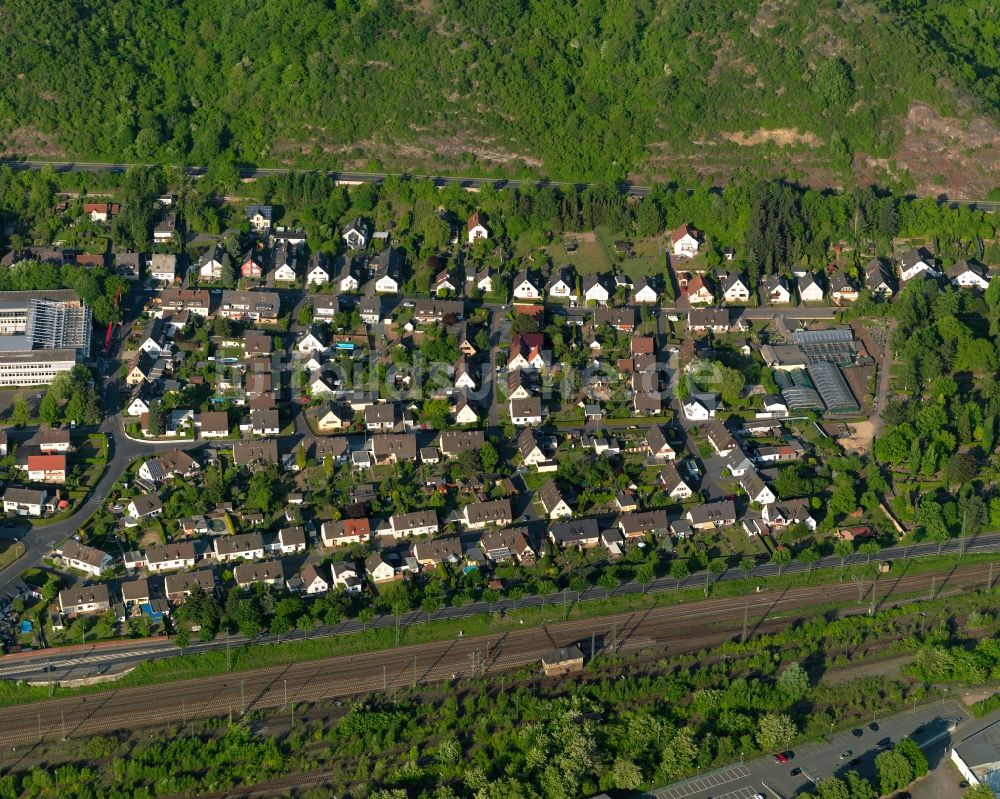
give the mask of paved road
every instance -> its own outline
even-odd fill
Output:
[[[669,610],[675,620],[687,613],[703,613],[717,602],[738,609],[725,620],[742,625],[744,608],[759,604],[771,613],[783,602],[793,609],[806,601],[815,603],[819,597],[830,600],[853,598],[863,613],[905,592],[932,587],[936,595],[945,590],[959,591],[1000,579],[1000,568],[994,580],[992,567],[984,565],[959,569],[950,568],[940,574],[903,575],[903,566],[897,562],[894,573],[856,583],[847,578],[842,582],[781,592],[779,601],[772,601],[773,593],[766,591],[746,597],[690,603]],[[90,676],[135,665],[142,661],[177,655],[176,644],[125,641],[115,647],[83,652],[76,648],[64,655],[56,648],[0,659],[0,679],[63,680]],[[441,619],[459,619],[498,612],[510,616],[525,608],[562,605],[568,608],[577,602],[618,596],[705,586],[707,573],[702,570],[679,582],[671,577],[662,577],[645,586],[635,582],[623,583],[610,591],[596,586],[584,592],[565,591],[546,596],[532,596],[517,600],[505,599],[493,603],[475,602],[459,607],[445,607],[431,614],[414,610],[398,619],[401,628]],[[347,620],[337,625],[319,627],[308,634],[309,638],[332,637],[367,629],[359,620]],[[890,559],[936,554],[937,544],[884,549],[883,557]],[[777,567],[768,563],[756,567],[746,579],[742,571],[733,567],[717,580],[743,580],[777,574]],[[971,539],[965,549],[970,552],[1000,551],[1000,534]],[[222,649],[228,645],[225,638],[209,642],[199,642],[188,648],[191,653]],[[368,627],[391,628],[397,624],[396,616],[377,616]],[[827,557],[816,565],[839,567],[839,558]],[[857,554],[848,559],[847,565],[865,563],[868,556]],[[782,571],[801,572],[808,568],[803,564],[794,562]],[[252,640],[252,644],[273,643],[280,639],[265,636]],[[293,631],[281,640],[294,640],[307,636],[301,631]],[[241,636],[233,636],[228,642],[234,646],[247,643]],[[959,542],[954,541],[945,546],[945,552],[958,550]],[[749,630],[754,628],[752,617],[748,616]]]
[[[812,787],[813,783],[830,776],[844,776],[848,770],[855,770],[875,783],[874,757],[880,752],[879,742],[887,738],[894,743],[911,736],[929,753],[932,767],[943,754],[943,743],[950,738],[949,730],[955,723],[968,721],[969,717],[956,703],[948,701],[924,706],[883,718],[868,718],[857,737],[849,729],[834,733],[828,739],[795,747],[788,763],[780,764],[768,756],[740,763],[691,779],[655,790],[645,795],[646,799],[752,799],[758,792],[769,798],[793,796]],[[963,734],[960,727],[955,733],[956,738]],[[856,757],[860,762],[850,765]],[[868,725],[877,724],[875,731]]]
[[[749,635],[774,633],[810,613],[819,604],[852,600],[853,585],[846,583],[769,592],[739,597],[644,609],[628,613],[533,627],[521,627],[514,612],[497,621],[495,634],[400,647],[368,653],[341,656],[144,687],[114,688],[96,695],[59,699],[0,709],[0,747],[60,737],[173,722],[299,702],[383,691],[420,682],[445,682],[457,676],[473,676],[529,667],[552,648],[577,643],[585,653],[613,651],[636,652],[649,649],[674,653],[713,647],[740,634],[746,607]],[[987,573],[983,566],[961,569],[942,579],[946,593],[957,593],[985,585]],[[893,589],[900,593],[924,590],[930,580],[927,574],[901,579]],[[840,612],[862,615],[867,610],[862,604]],[[331,656],[338,652],[338,640],[330,640]],[[395,622],[384,618],[382,627]],[[287,637],[302,637],[301,630]]]
[[[549,186],[582,189],[602,185],[588,182],[558,181],[537,178],[515,179],[406,173],[363,172],[286,168],[242,167],[238,169],[241,177],[254,177],[285,174],[293,172],[313,172],[320,171],[340,182],[349,183],[382,182],[389,177],[431,180],[438,185],[457,185],[467,188],[480,188],[486,186],[518,188]],[[156,164],[115,163],[70,161],[48,161],[13,159],[0,159],[0,163],[19,169],[38,171],[49,166],[58,172],[78,171],[83,172],[124,172],[135,166],[161,166]],[[978,199],[941,199],[940,203],[972,206],[985,211],[1000,211],[1000,202]],[[624,193],[636,196],[644,196],[650,193],[653,187],[624,182],[617,184]],[[188,175],[196,177],[206,174],[207,168],[203,166],[185,166]]]

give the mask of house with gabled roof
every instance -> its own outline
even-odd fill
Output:
[[[670,527],[666,511],[661,509],[652,511],[623,513],[618,520],[618,525],[625,539],[631,541],[643,539],[648,536],[665,537],[670,534]]]
[[[55,550],[65,566],[81,571],[94,577],[99,577],[113,562],[111,555],[97,548],[83,544],[70,537]]]
[[[488,228],[484,225],[485,219],[481,212],[476,211],[471,214],[467,221],[467,238],[469,245],[474,244],[477,240],[489,238],[490,234]]]
[[[262,279],[264,272],[264,264],[261,255],[255,250],[249,250],[242,257],[239,269],[240,276],[244,279],[258,281]]]
[[[371,237],[371,228],[368,222],[360,217],[355,217],[344,229],[341,237],[349,249],[356,250],[365,249]]]
[[[509,526],[513,521],[513,513],[510,500],[505,499],[482,502],[474,502],[463,507],[461,514],[464,526],[469,529],[482,529],[488,526],[503,527]]]
[[[241,588],[246,589],[259,584],[283,590],[286,584],[285,569],[284,561],[280,559],[260,562],[248,562],[237,565],[233,571],[234,582]]]
[[[438,446],[443,458],[456,458],[464,452],[471,451],[478,451],[485,444],[485,434],[480,430],[472,430],[468,431],[444,431],[439,435]]]
[[[647,431],[645,438],[646,448],[650,458],[659,461],[673,461],[676,457],[676,452],[667,439],[665,429],[659,425],[653,425]]]
[[[273,210],[271,205],[249,205],[245,211],[245,217],[250,223],[254,230],[258,232],[266,232],[270,230],[272,222]]]
[[[374,584],[379,584],[389,582],[397,579],[400,575],[400,570],[387,560],[385,555],[380,552],[374,552],[365,559],[365,567],[366,575],[370,582]]]
[[[606,285],[603,276],[598,274],[589,274],[583,277],[583,295],[586,302],[592,302],[598,305],[603,305],[607,303],[610,298],[611,294]]]
[[[426,569],[433,568],[442,563],[456,564],[461,562],[463,555],[461,539],[457,536],[447,537],[416,542],[413,547],[413,555],[420,566]]]
[[[688,282],[686,288],[689,304],[710,304],[715,301],[714,294],[704,277],[700,274],[694,274]]]
[[[576,282],[572,267],[568,265],[564,265],[553,272],[546,287],[549,297],[567,299],[576,297]]]
[[[329,591],[331,587],[331,582],[327,575],[327,566],[306,562],[299,571],[299,577],[302,586],[301,593],[310,596],[315,596],[323,594]],[[356,584],[360,591],[360,582],[357,578],[357,572],[351,567]],[[339,564],[343,566],[350,564]]]
[[[952,286],[964,288],[975,288],[985,291],[990,285],[990,274],[984,265],[974,260],[963,259],[959,261],[947,271],[947,276]]]
[[[834,302],[840,303],[857,301],[859,294],[858,290],[851,279],[841,270],[837,270],[830,276],[830,295]]]
[[[750,289],[747,281],[738,273],[734,272],[726,277],[722,285],[723,301],[729,303],[744,303],[749,301],[750,297]]]
[[[688,329],[692,332],[705,332],[709,331],[719,334],[728,332],[730,328],[730,310],[723,308],[691,308],[688,314]]]
[[[666,494],[672,499],[678,501],[685,501],[691,498],[694,493],[693,489],[681,475],[675,463],[669,462],[660,469],[658,476],[658,482]]]
[[[740,477],[740,485],[749,498],[751,503],[756,503],[760,505],[765,505],[774,502],[776,498],[772,490],[770,489],[756,470],[750,469]]]
[[[924,247],[908,249],[900,258],[900,279],[905,282],[921,275],[928,275],[936,277],[940,275],[933,258]]]
[[[671,233],[672,252],[675,257],[684,258],[693,258],[698,252],[699,248],[698,235],[698,231],[685,223]]]
[[[553,479],[548,479],[537,492],[536,497],[540,503],[546,515],[550,519],[554,519],[563,518],[571,516],[573,512]]]
[[[325,521],[321,528],[321,540],[326,547],[335,547],[366,543],[372,539],[372,531],[370,521],[366,518]]]
[[[483,533],[479,543],[479,548],[490,562],[495,563],[510,561],[516,563],[532,562],[536,559],[537,554],[529,539],[527,527],[512,528],[489,530]]]
[[[691,507],[686,514],[686,518],[694,529],[699,530],[711,529],[734,525],[737,517],[734,501],[730,500],[721,500]]]
[[[332,280],[333,274],[333,270],[328,258],[324,253],[317,252],[312,254],[307,265],[306,278],[307,285],[318,286],[326,285]]]
[[[193,567],[197,558],[196,548],[192,541],[182,541],[178,542],[151,546],[145,549],[144,553],[145,567],[149,572],[158,573]]]
[[[274,281],[279,282],[292,283],[298,281],[298,271],[299,251],[297,247],[286,241],[280,241],[274,249],[272,256]]]
[[[389,521],[389,534],[395,538],[412,537],[423,535],[434,535],[439,531],[439,525],[437,515],[434,510],[423,510],[407,513],[391,515]]]
[[[788,304],[791,300],[791,293],[784,277],[777,274],[773,274],[767,276],[762,283],[762,291],[767,300],[771,304]]]
[[[871,292],[875,296],[879,296],[886,300],[893,296],[893,291],[892,280],[883,259],[876,257],[871,260],[865,268],[865,285]]]
[[[515,299],[530,300],[536,300],[540,298],[542,294],[542,290],[540,282],[527,270],[521,270],[514,279],[513,284],[513,295]]]
[[[598,522],[593,518],[583,518],[576,520],[562,522],[554,524],[549,527],[549,537],[553,544],[562,547],[575,547],[579,549],[591,548],[598,545],[600,541],[600,534]]]
[[[416,436],[411,433],[402,433],[396,434],[384,433],[371,436],[370,444],[372,455],[376,464],[390,464],[405,461],[415,462],[417,457],[417,445]]]
[[[657,303],[659,299],[658,293],[655,287],[651,284],[646,276],[641,276],[635,286],[632,296],[632,300],[636,305],[641,304],[652,305]]]
[[[399,292],[402,279],[402,273],[404,260],[402,249],[388,247],[373,259],[374,269],[374,289],[377,294],[394,294]]]

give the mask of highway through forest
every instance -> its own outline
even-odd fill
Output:
[[[295,173],[320,172],[338,182],[347,184],[380,183],[391,177],[432,181],[439,186],[457,185],[470,190],[476,190],[488,186],[499,188],[552,187],[581,190],[601,185],[583,181],[558,181],[535,177],[527,178],[503,178],[491,177],[357,171],[342,171],[285,167],[272,168],[266,167],[245,166],[237,168],[241,178],[252,178]],[[176,165],[66,161],[49,161],[14,159],[0,159],[0,164],[23,170],[39,171],[45,168],[51,168],[57,172],[105,172],[122,173],[133,167],[180,166]],[[941,203],[969,206],[985,211],[994,212],[1000,209],[1000,202],[982,199],[942,199]],[[653,187],[625,182],[619,182],[617,187],[625,194],[642,197],[648,195]],[[187,174],[193,177],[201,177],[209,171],[205,166],[184,165]]]
[[[883,608],[930,589],[938,596],[959,594],[985,588],[993,575],[987,564],[956,568],[944,575],[884,576],[868,586],[859,602],[859,588],[850,581],[652,608],[610,616],[570,621],[533,628],[519,627],[512,616],[499,623],[497,634],[404,646],[384,651],[340,656],[148,686],[112,688],[104,692],[0,709],[0,746],[13,746],[49,740],[233,714],[237,716],[253,710],[283,708],[298,703],[352,697],[370,692],[389,691],[424,683],[440,683],[531,666],[553,648],[577,643],[588,656],[592,640],[597,652],[637,652],[647,649],[669,654],[697,651],[741,636],[744,629],[749,637],[785,629],[798,620],[814,618],[815,607],[835,602],[858,603],[840,611],[841,615],[867,613],[872,606]],[[331,640],[331,655],[336,655],[336,639]]]

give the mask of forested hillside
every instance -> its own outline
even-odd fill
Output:
[[[916,101],[948,116],[985,121],[985,158],[965,165],[958,182],[995,167],[997,155],[988,142],[1000,101],[1000,27],[992,0],[885,0],[881,6],[859,0],[505,0],[226,0],[21,0],[0,5],[0,136],[7,154],[208,163],[224,157],[255,164],[284,163],[334,167],[432,168],[463,172],[534,170],[556,178],[597,179],[680,174],[692,167],[718,175],[745,163],[831,183],[876,164],[890,177],[907,182],[906,163],[893,164],[906,136],[923,132],[902,122]],[[944,164],[938,182],[945,187],[954,182]]]

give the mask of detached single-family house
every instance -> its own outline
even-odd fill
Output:
[[[717,420],[713,420],[706,427],[705,431],[710,443],[717,454],[721,457],[725,457],[732,451],[739,448],[738,444],[733,436],[722,421]]]
[[[254,250],[250,250],[245,254],[241,260],[240,269],[240,276],[245,279],[258,281],[263,277],[264,271],[263,260],[259,253]]]
[[[163,511],[163,505],[159,495],[154,493],[138,496],[131,500],[126,509],[128,513],[132,518],[137,519],[149,518],[161,515]]]
[[[302,587],[302,593],[309,596],[314,596],[323,594],[329,591],[331,586],[330,581],[325,575],[327,571],[327,567],[310,563],[304,564],[299,573]],[[357,574],[354,570],[354,576],[357,580]]]
[[[375,281],[374,286],[376,292],[380,294],[394,294],[399,292],[402,277],[403,257],[402,251],[398,248],[388,247],[380,253],[374,261],[375,265],[374,274]]]
[[[824,298],[824,289],[814,274],[810,272],[804,277],[799,280],[799,295],[802,302],[821,302]]]
[[[177,256],[173,254],[169,254],[153,253],[148,263],[149,274],[152,279],[162,284],[168,285],[173,283],[176,277],[177,269]]]
[[[82,544],[71,537],[61,545],[58,552],[64,565],[83,572],[98,578],[113,562],[111,555],[96,548]]]
[[[809,511],[808,502],[804,499],[797,499],[781,502],[765,504],[762,510],[762,519],[771,528],[782,528],[794,524],[802,523],[811,531],[815,530],[817,525]]]
[[[893,289],[890,274],[882,259],[876,257],[871,260],[865,268],[865,285],[871,292],[875,296],[879,296],[886,300],[893,296]]]
[[[475,502],[464,506],[461,513],[464,526],[469,529],[482,529],[488,526],[507,527],[513,522],[513,514],[510,500],[505,499],[482,502]]]
[[[479,547],[482,552],[491,563],[508,562],[520,563],[527,562],[533,562],[537,556],[536,552],[529,539],[527,528],[511,528],[486,531],[479,542]]]
[[[183,541],[181,542],[150,546],[144,551],[145,565],[147,571],[155,573],[190,568],[194,566],[197,556],[195,545],[192,541]]]
[[[251,205],[246,208],[245,217],[250,223],[251,227],[257,232],[266,232],[271,229],[273,212],[272,206],[268,205]]]
[[[199,421],[200,434],[202,438],[222,438],[228,436],[230,431],[228,413],[225,411],[208,411],[200,414]]]
[[[749,498],[751,503],[756,503],[760,505],[766,505],[774,502],[776,498],[774,494],[764,481],[758,472],[750,468],[740,479],[740,485]]]
[[[208,249],[200,258],[197,265],[199,280],[206,282],[219,281],[222,276],[224,263],[231,262],[230,256],[220,245],[216,244]]]
[[[679,501],[685,501],[689,499],[693,496],[693,489],[681,475],[675,463],[670,462],[664,465],[660,470],[658,477],[658,481],[665,493],[672,499]]]
[[[446,459],[455,459],[465,452],[478,452],[485,444],[485,433],[479,429],[469,431],[444,431],[439,435],[438,446],[442,457]]]
[[[553,544],[562,547],[575,547],[581,549],[591,548],[598,545],[601,537],[597,520],[592,518],[584,518],[577,520],[557,523],[550,526],[549,531],[549,537]]]
[[[714,302],[714,294],[701,274],[695,274],[688,282],[686,288],[688,296],[688,300],[690,304],[710,304]]]
[[[432,510],[424,510],[408,513],[391,515],[389,520],[390,528],[390,534],[395,538],[413,537],[421,535],[434,535],[440,529],[436,512]]]
[[[541,296],[541,285],[527,270],[523,270],[514,278],[513,285],[513,295],[515,299],[528,300],[538,300]]]
[[[698,231],[685,223],[671,234],[672,252],[675,257],[686,258],[691,258],[697,255],[699,248],[698,237]]]
[[[331,564],[330,570],[334,588],[341,588],[348,593],[360,593],[362,589],[362,583],[357,569],[353,563],[341,561]]]
[[[374,552],[365,559],[365,567],[366,575],[370,582],[374,584],[386,583],[395,580],[399,572],[392,564],[388,562],[383,554],[379,552]]]
[[[723,283],[722,289],[723,293],[723,300],[728,303],[744,303],[750,300],[750,290],[746,281],[737,273],[733,273],[727,277]]]
[[[248,560],[263,559],[265,550],[262,535],[258,532],[247,533],[216,537],[213,541],[213,548],[216,559],[221,563],[229,562],[241,559]]]
[[[40,516],[47,508],[48,493],[44,490],[31,489],[15,487],[8,487],[3,494],[4,513],[13,513],[19,516]]]
[[[633,302],[636,304],[656,304],[659,298],[656,290],[649,282],[645,276],[639,278],[638,282],[633,293]]]
[[[306,280],[307,284],[316,286],[325,285],[331,281],[332,275],[332,269],[325,254],[317,252],[310,257],[307,269]]]
[[[280,431],[280,424],[279,411],[276,409],[264,409],[260,410],[254,410],[250,412],[251,426],[251,430],[254,435],[263,436],[276,436]]]
[[[688,329],[692,332],[710,332],[721,334],[728,332],[730,328],[730,313],[728,309],[722,308],[692,308],[688,314]]]
[[[737,519],[735,505],[732,500],[722,500],[692,507],[686,514],[686,518],[693,528],[697,530],[705,530],[734,525]]]
[[[770,304],[788,304],[791,300],[791,293],[783,276],[775,274],[767,276],[763,282],[762,287],[763,292]]]
[[[61,485],[66,482],[67,470],[67,456],[63,454],[29,454],[27,460],[27,478],[29,482]]]
[[[583,282],[583,288],[584,300],[587,302],[592,302],[598,305],[603,305],[607,303],[610,297],[610,293],[601,275],[592,274],[585,276]]]
[[[529,398],[516,400],[513,399],[509,401],[509,414],[513,425],[522,427],[529,426],[540,425],[543,420],[542,402],[540,397],[527,397]]]
[[[371,431],[379,431],[392,432],[398,421],[398,407],[396,403],[391,402],[387,402],[368,406],[364,411],[365,425],[366,430]]]
[[[576,296],[576,282],[574,277],[572,268],[569,266],[563,266],[555,271],[551,276],[547,286],[548,296],[558,298],[567,299]]]
[[[718,404],[717,400],[714,394],[702,393],[694,393],[685,398],[682,403],[682,408],[686,419],[697,422],[706,421],[715,417]]]
[[[236,566],[233,573],[234,580],[239,587],[245,589],[257,584],[261,584],[280,589],[284,588],[286,584],[284,561],[279,560],[243,563]]]
[[[356,250],[366,249],[371,236],[371,229],[367,221],[359,217],[351,221],[345,228],[342,234],[342,238],[349,249]]]
[[[987,268],[983,265],[973,260],[967,260],[963,259],[958,262],[947,271],[947,277],[953,286],[965,288],[976,288],[984,291],[989,287],[990,277]]]
[[[535,432],[529,428],[525,428],[519,435],[517,440],[518,450],[521,456],[523,465],[528,467],[535,466],[548,460],[547,456],[541,447],[537,439]]]
[[[348,519],[324,522],[321,528],[321,538],[323,545],[331,548],[356,544],[366,543],[372,539],[372,532],[369,520],[365,518],[359,519]]]
[[[484,220],[483,216],[477,211],[470,216],[467,221],[467,238],[469,245],[474,244],[478,239],[488,239],[490,234],[487,227],[483,224]]]
[[[922,247],[908,249],[900,258],[900,279],[905,282],[921,275],[937,276],[941,274],[937,270],[932,256]]]
[[[60,612],[67,617],[106,612],[111,608],[109,589],[106,584],[97,584],[90,586],[76,587],[60,591],[58,597]]]
[[[650,457],[654,460],[659,461],[673,461],[676,457],[676,452],[667,439],[664,428],[659,425],[654,425],[649,428],[645,437],[646,448]]]
[[[553,479],[549,479],[539,490],[536,495],[537,500],[539,501],[546,515],[550,519],[554,519],[563,518],[571,516],[573,512]]]
[[[282,241],[276,246],[273,256],[274,271],[273,275],[275,282],[293,283],[298,280],[298,248],[286,241]]]
[[[665,509],[652,511],[623,513],[619,518],[618,525],[624,538],[631,541],[640,540],[649,535],[664,537],[670,534],[670,526]]]
[[[859,294],[858,289],[843,271],[838,270],[830,277],[830,292],[832,300],[838,303],[853,302],[857,301]]]

